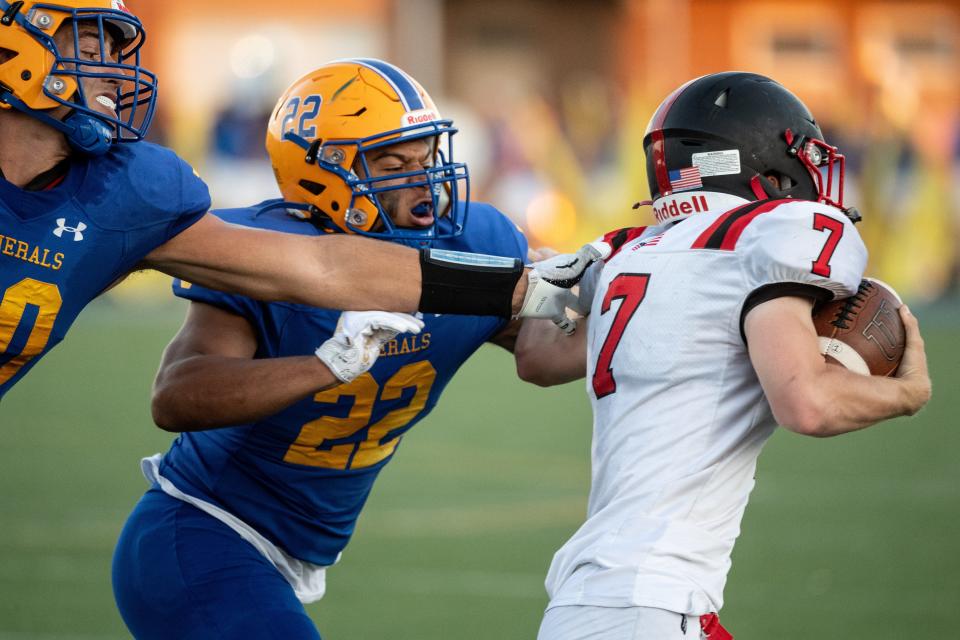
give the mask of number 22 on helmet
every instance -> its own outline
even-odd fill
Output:
[[[280,98],[269,122],[265,144],[284,200],[323,229],[426,243],[439,238],[458,236],[466,223],[469,181],[466,165],[453,161],[452,121],[442,119],[432,99],[412,77],[391,64],[376,59],[350,59],[328,63],[294,82]],[[433,160],[414,170],[382,176],[372,175],[367,157],[371,151],[415,140],[427,140]],[[393,223],[381,196],[389,191],[423,187],[431,200],[434,223],[425,228],[405,228]]]

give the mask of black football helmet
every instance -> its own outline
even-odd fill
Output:
[[[795,198],[822,202],[842,209],[856,221],[859,217],[855,210],[843,208],[844,158],[836,148],[824,142],[822,132],[807,107],[792,93],[774,80],[761,75],[743,72],[724,72],[704,76],[687,82],[663,101],[650,121],[644,139],[648,178],[652,200],[693,188],[730,194],[750,200],[773,198]],[[706,163],[708,152],[729,152],[718,156],[730,158],[732,149],[739,152],[739,162],[728,163],[719,169]],[[779,189],[764,177],[777,177]]]

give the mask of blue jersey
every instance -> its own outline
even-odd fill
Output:
[[[469,356],[507,324],[502,318],[425,314],[423,331],[419,335],[401,334],[384,346],[373,368],[352,382],[316,394],[253,424],[181,434],[164,457],[159,471],[181,491],[227,510],[294,557],[320,565],[331,565],[346,545],[376,477],[395,452],[403,434],[432,410],[445,386]],[[258,337],[257,358],[309,355],[334,332],[341,312],[286,303],[261,303],[242,296],[226,294],[174,281],[174,292],[183,298],[215,305],[247,319]],[[466,231],[456,239],[433,242],[433,247],[525,259],[528,244],[518,228],[501,213],[489,205],[471,203]],[[217,212],[227,222],[308,235],[320,234],[310,223],[295,219],[282,209],[261,210],[254,208]]]
[[[108,154],[96,158],[76,157],[61,184],[44,191],[25,191],[0,178],[0,399],[43,355],[61,341],[82,309],[118,278],[128,273],[151,251],[198,220],[210,207],[209,191],[189,166],[170,150],[145,142],[115,145]]]

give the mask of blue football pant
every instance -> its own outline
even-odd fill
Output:
[[[252,546],[226,525],[195,507],[153,488],[144,495],[126,522],[114,553],[112,575],[115,599],[126,626],[137,640],[320,640],[320,635],[291,587],[277,570]]]

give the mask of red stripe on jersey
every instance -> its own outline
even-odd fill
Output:
[[[705,249],[708,241],[721,226],[730,218],[742,209],[753,206],[756,203],[747,203],[731,210],[717,218],[714,223],[707,228],[697,239],[691,247],[693,249]]]
[[[771,211],[789,200],[766,200],[746,204],[736,208],[722,215],[707,229],[700,235],[690,248],[696,249],[708,249],[733,250],[744,229],[756,216]]]
[[[623,228],[609,232],[603,236],[602,240],[612,247],[612,254],[604,261],[606,262],[619,252],[623,245],[641,236],[647,228],[645,225],[641,227]]]
[[[739,238],[747,225],[759,215],[770,212],[784,202],[783,201],[770,201],[748,213],[738,218],[732,223],[720,245],[721,250],[733,251]]]

